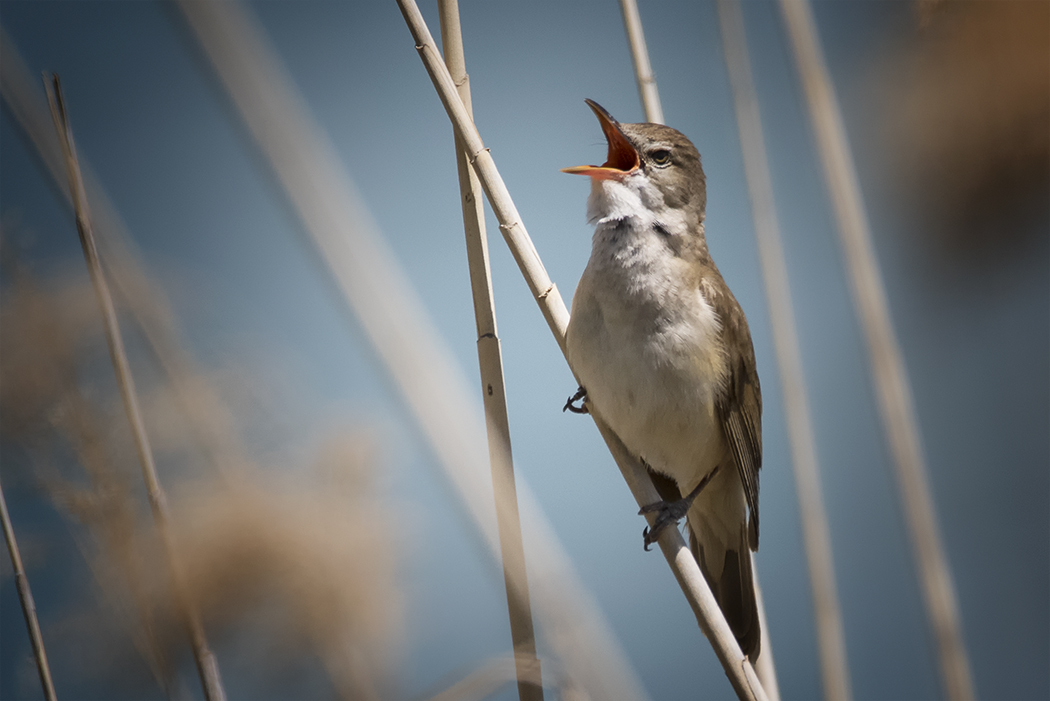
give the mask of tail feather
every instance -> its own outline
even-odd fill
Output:
[[[744,654],[751,660],[756,660],[760,652],[761,634],[753,583],[751,560],[746,529],[742,534],[739,549],[726,549],[719,579],[715,580],[706,561],[704,549],[690,528],[690,548]]]

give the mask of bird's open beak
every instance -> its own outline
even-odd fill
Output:
[[[619,123],[603,108],[591,99],[584,100],[598,118],[608,143],[608,153],[606,162],[601,166],[588,165],[563,168],[561,172],[584,175],[599,180],[621,180],[639,168],[640,162],[639,154],[620,130]]]

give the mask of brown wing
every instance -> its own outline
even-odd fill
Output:
[[[749,538],[751,550],[757,550],[759,527],[759,472],[762,462],[761,421],[761,391],[750,333],[744,313],[727,287],[722,287],[722,294],[705,295],[722,322],[722,337],[728,358],[728,374],[724,388],[717,401],[717,412],[740,475],[750,513]]]

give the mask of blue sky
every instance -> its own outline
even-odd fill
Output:
[[[307,445],[317,426],[344,417],[377,431],[383,487],[396,497],[413,559],[405,563],[406,633],[392,695],[413,699],[511,647],[500,578],[460,515],[393,389],[334,293],[298,225],[173,6],[152,2],[3,2],[0,22],[32,70],[60,73],[82,159],[90,162],[126,222],[155,278],[173,302],[194,354],[203,365],[266,368],[260,393],[281,398],[269,409],[292,445]],[[916,403],[940,524],[954,573],[977,692],[982,698],[1039,698],[1047,696],[1050,633],[1048,430],[1050,426],[1050,300],[1046,198],[1009,226],[1029,232],[1021,250],[973,264],[946,256],[897,196],[899,142],[886,141],[889,101],[879,76],[888,56],[917,37],[911,2],[815,2],[816,19],[843,110]],[[864,699],[924,699],[941,695],[935,660],[848,288],[803,98],[775,3],[752,0],[744,11],[797,317],[832,534],[855,696]],[[394,2],[266,1],[251,5],[469,378],[476,377],[475,339],[450,127]],[[731,698],[732,692],[660,555],[641,551],[642,520],[591,422],[559,410],[576,386],[489,215],[490,246],[516,468],[532,488],[654,699]],[[584,215],[588,184],[557,169],[604,158],[604,139],[583,98],[594,98],[624,123],[642,119],[617,2],[467,2],[460,7],[476,120],[545,264],[567,302],[588,258],[591,234]],[[641,12],[667,123],[688,135],[701,151],[708,182],[707,234],[712,254],[750,319],[764,395],[763,538],[757,558],[783,697],[812,699],[821,693],[812,614],[782,407],[736,127],[713,3],[642,2]],[[0,206],[5,240],[42,272],[76,265],[81,257],[73,223],[6,110],[0,113]],[[0,587],[0,697],[37,699],[40,690],[23,674],[28,647],[9,569]],[[91,596],[87,567],[48,563],[29,573],[46,630]],[[58,533],[45,502],[29,487],[17,452],[6,450],[0,466],[18,533]],[[161,691],[56,667],[60,698],[161,696]],[[219,647],[232,697],[257,695],[250,664]],[[422,3],[432,33],[439,32],[435,6]],[[51,558],[80,557],[67,541]]]

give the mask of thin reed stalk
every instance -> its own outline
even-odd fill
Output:
[[[417,50],[456,130],[465,145],[472,164],[500,224],[504,237],[558,344],[565,352],[565,335],[569,314],[556,287],[550,280],[491,156],[458,95],[453,81],[440,57],[428,28],[414,0],[397,0],[414,39]],[[665,529],[658,541],[698,620],[701,629],[709,639],[738,696],[743,699],[763,699],[767,698],[751,664],[743,654],[682,536],[678,529]],[[660,498],[650,478],[640,463],[605,424],[591,414],[639,505],[653,503]]]
[[[922,593],[936,643],[941,673],[947,697],[954,700],[972,699],[974,694],[951,572],[939,532],[910,388],[900,349],[893,327],[855,168],[835,92],[823,56],[810,3],[806,0],[780,0],[780,5],[809,109],[814,133],[835,215],[857,314],[865,334],[880,414],[894,460],[896,476],[922,587]]]
[[[128,309],[141,329],[149,348],[169,378],[182,408],[207,456],[220,474],[227,474],[232,468],[246,463],[246,449],[239,443],[233,430],[234,420],[211,385],[191,379],[203,376],[195,367],[173,312],[161,289],[151,282],[124,221],[95,176],[89,162],[78,159],[92,220],[92,230],[105,274],[122,306]],[[40,160],[70,209],[74,212],[74,203],[68,186],[62,147],[53,129],[47,126],[51,120],[46,101],[39,91],[39,85],[28,69],[10,37],[0,26],[0,93],[19,126],[33,145]],[[197,409],[202,403],[211,409],[204,418]]]
[[[70,190],[75,207],[77,228],[90,275],[102,313],[106,336],[120,392],[132,432],[154,519],[170,571],[178,607],[185,620],[203,689],[208,701],[226,701],[216,660],[208,645],[198,611],[187,590],[184,574],[170,529],[170,519],[165,495],[158,479],[152,453],[139,408],[137,396],[112,300],[99,260],[91,227],[89,211],[73,138],[57,74],[53,75],[50,83],[45,79],[45,87],[56,131],[63,147]]]
[[[852,697],[848,669],[843,626],[834,572],[830,530],[824,504],[809,405],[807,397],[788,275],[777,217],[757,98],[749,61],[743,17],[739,0],[718,0],[723,45],[734,101],[746,177],[748,185],[782,391],[811,586],[824,694],[829,701],[847,701]]]
[[[481,188],[476,175],[470,167],[462,141],[457,135],[455,139],[456,155],[469,270],[477,330],[477,345],[491,466],[495,495],[506,494],[506,500],[496,499],[496,505],[511,632],[517,672],[518,693],[521,701],[543,701],[543,687],[535,681],[541,676],[537,657],[525,558],[515,484],[500,342],[497,329]],[[468,112],[472,117],[469,77],[466,71],[458,0],[438,0],[445,62]],[[521,581],[520,596],[515,596],[514,579]]]
[[[652,70],[646,45],[639,11],[635,0],[620,0],[624,23],[627,34],[640,97],[647,122],[663,124],[664,120],[661,103],[659,98],[655,76]]]
[[[764,688],[770,701],[780,701],[779,685],[777,680],[775,663],[770,639],[763,594],[757,576],[754,576],[754,588],[758,615],[761,628],[761,651],[758,658],[755,662],[756,673]],[[753,570],[755,569],[753,553],[752,562]]]
[[[236,109],[284,191],[347,304],[410,411],[471,522],[496,562],[500,561],[497,520],[489,487],[485,424],[467,382],[426,313],[406,275],[383,240],[348,175],[334,157],[335,149],[312,117],[256,19],[238,2],[209,3],[181,0],[178,5]],[[517,486],[521,517],[530,542],[532,591],[541,626],[567,677],[584,688],[591,699],[647,698],[611,630],[588,595],[524,481]],[[524,583],[512,572],[515,595],[519,597]],[[505,502],[509,497],[501,492],[496,498]],[[434,55],[447,76],[442,59]]]
[[[57,698],[53,683],[34,601],[28,579],[25,573],[3,491],[0,485],[0,518],[7,547],[12,563],[16,586],[26,623],[45,699],[53,701]]]

